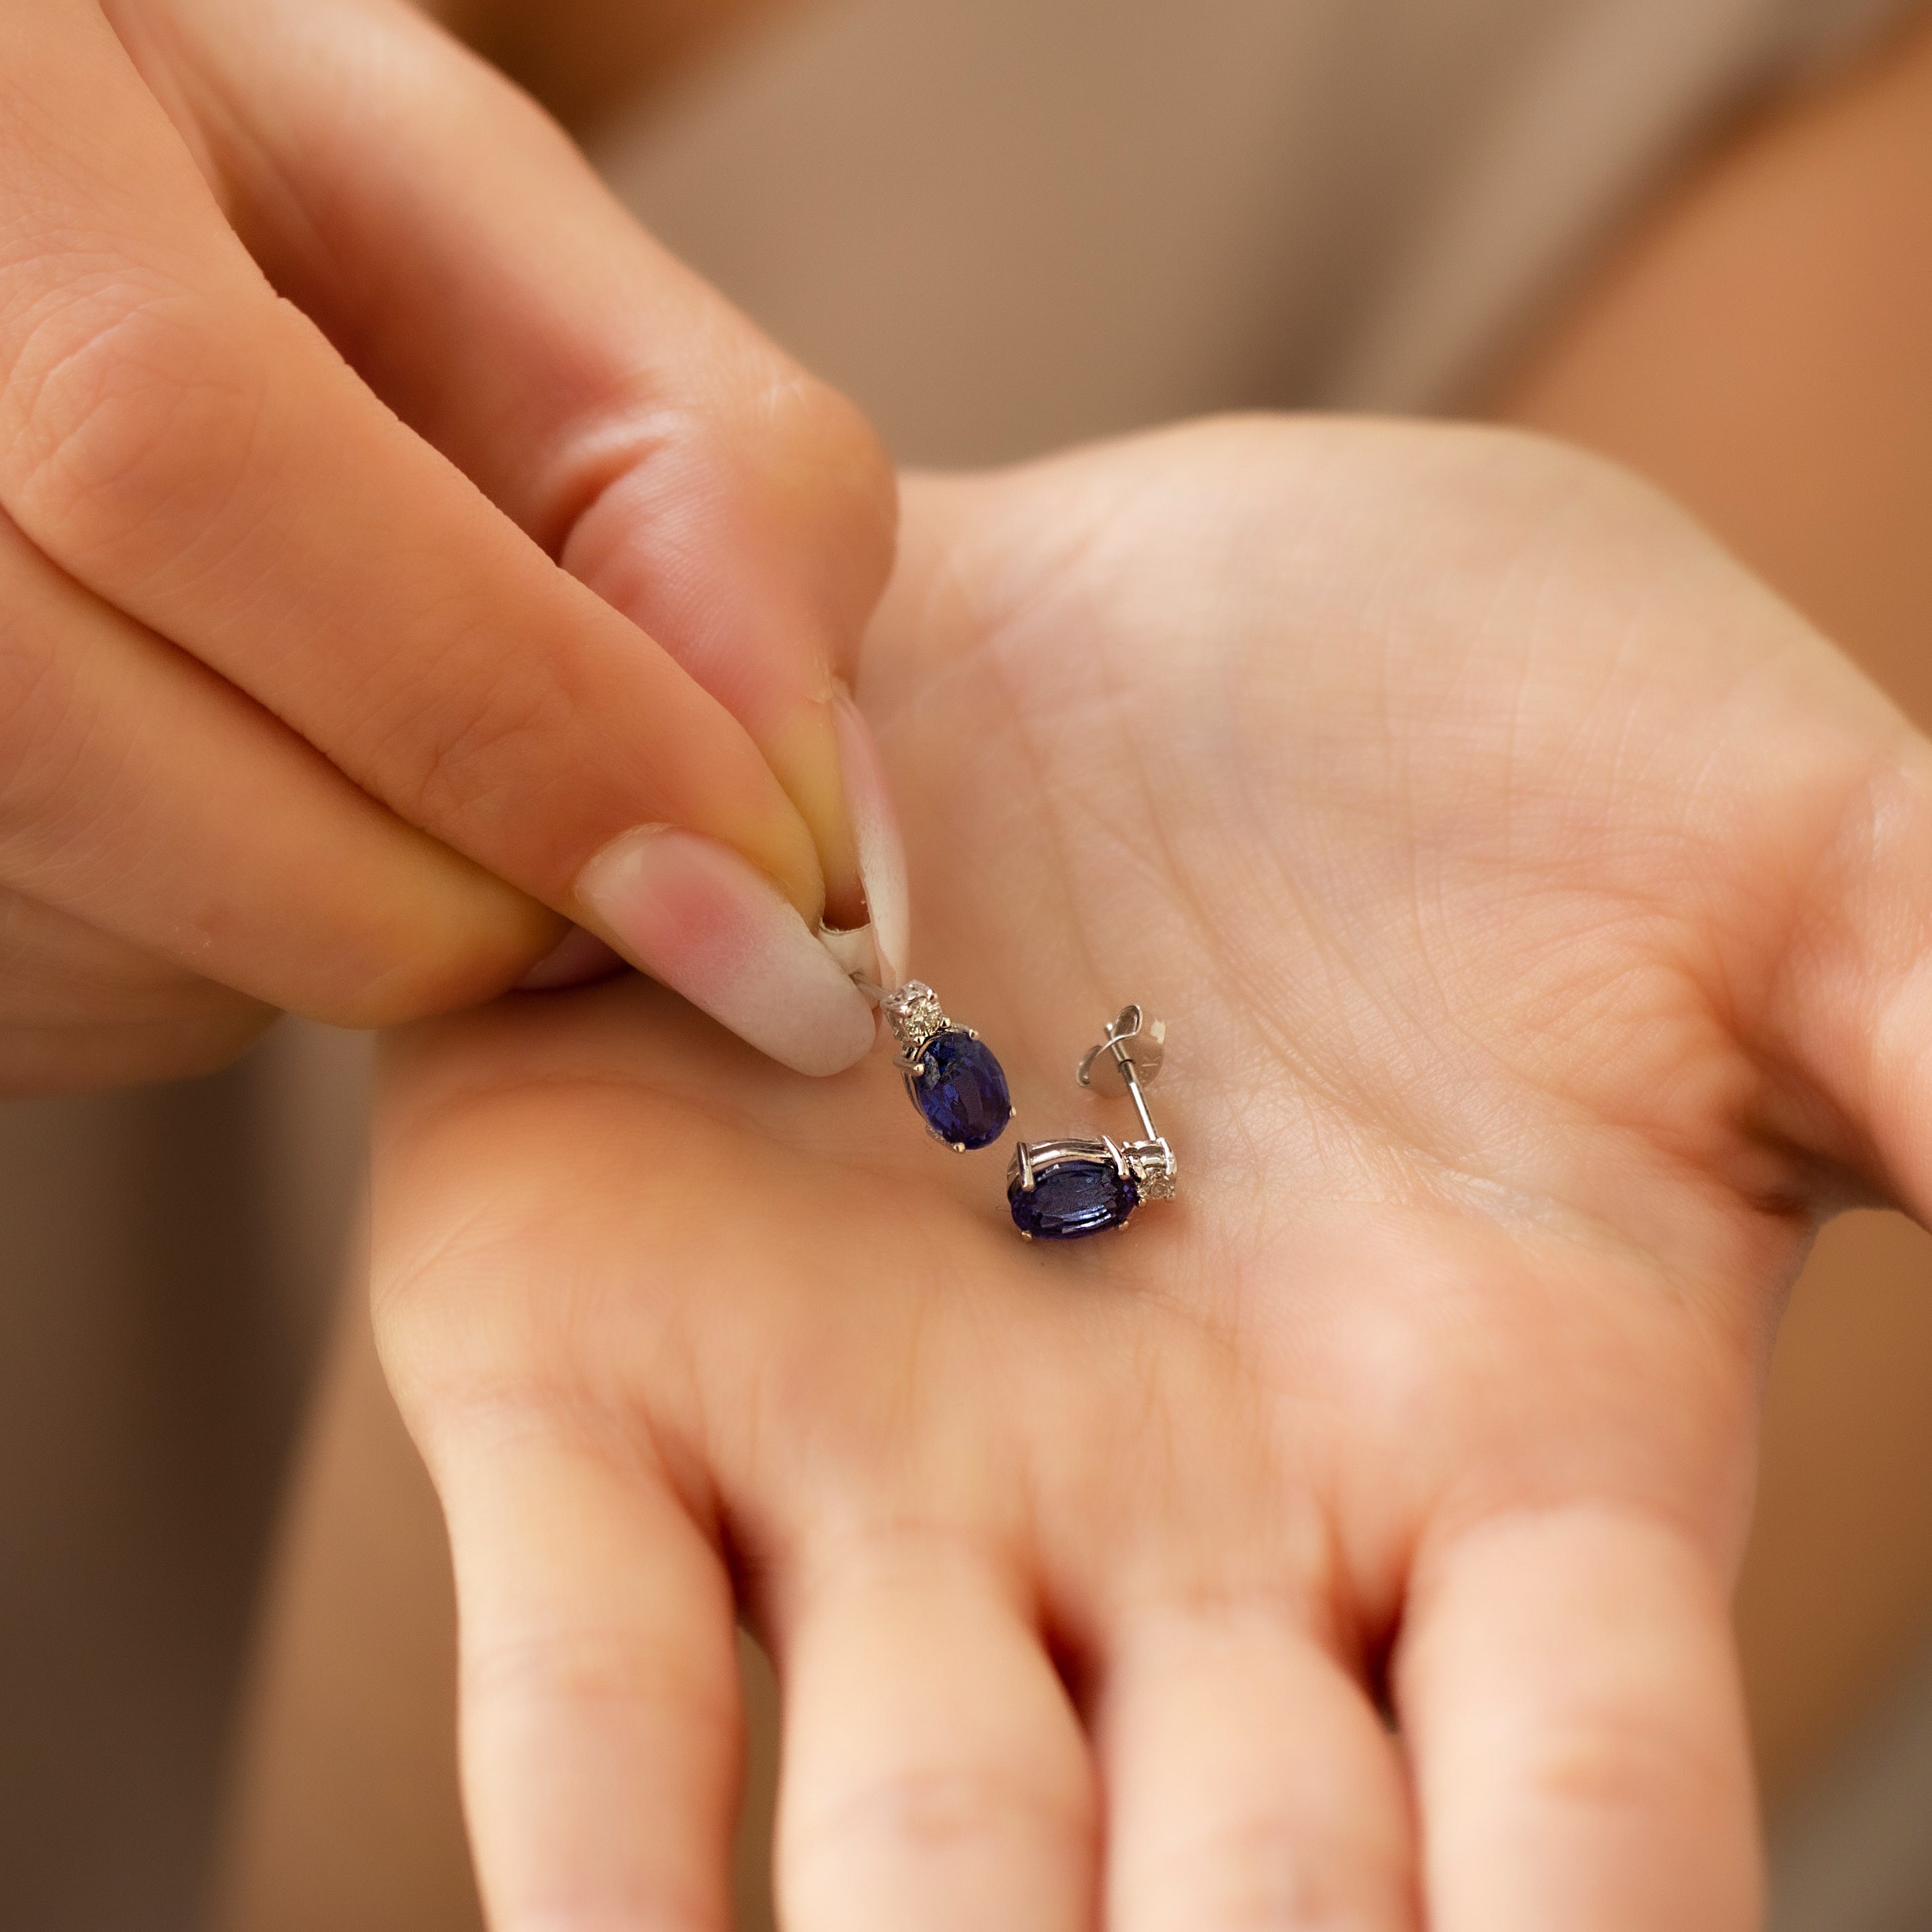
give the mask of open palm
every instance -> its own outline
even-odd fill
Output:
[[[1820,1212],[1861,1191],[1927,1202],[1932,756],[1874,692],[1671,509],[1616,472],[1520,438],[1376,424],[1213,424],[910,494],[906,556],[869,649],[862,685],[905,811],[919,934],[911,966],[1000,1052],[1027,1138],[1133,1132],[1131,1114],[1076,1086],[1078,1056],[1129,1000],[1168,1022],[1156,1112],[1180,1164],[1180,1198],[1086,1244],[1022,1244],[1005,1213],[1005,1149],[958,1159],[925,1136],[886,1057],[818,1083],[777,1070],[644,982],[510,1001],[398,1042],[378,1150],[375,1284],[385,1362],[448,1513],[462,1610],[466,1787],[485,1897],[497,1932],[728,1924],[725,1852],[735,1800],[734,1603],[773,1648],[787,1707],[777,1884],[788,1932],[1434,1928],[1434,1932],[1725,1932],[1756,1911],[1754,1817],[1726,1603],[1749,1504],[1756,1392],[1780,1298]]]

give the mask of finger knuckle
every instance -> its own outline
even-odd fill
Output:
[[[538,775],[554,770],[554,747],[568,741],[574,719],[567,694],[536,664],[482,682],[456,672],[451,653],[430,651],[424,661],[440,670],[422,681],[406,698],[387,742],[374,748],[372,764],[376,783],[398,802],[404,818],[434,832],[464,826],[473,845],[487,842],[490,828],[506,821],[541,821],[545,802]]]
[[[774,378],[763,392],[756,415],[778,466],[796,480],[800,496],[847,551],[848,561],[874,573],[880,584],[890,565],[897,517],[896,472],[881,440],[864,414],[842,393],[804,372],[794,370]]]
[[[120,280],[68,286],[19,329],[0,389],[8,437],[8,494],[23,526],[68,564],[151,569],[180,552],[184,531],[203,532],[240,483],[262,404],[250,364],[209,337],[199,304],[182,291]]]
[[[1250,1809],[1230,1812],[1176,1850],[1155,1889],[1181,1903],[1201,1921],[1232,1932],[1317,1932],[1363,1924],[1374,1886],[1363,1882],[1366,1873],[1348,1870],[1341,1855],[1314,1845],[1296,1820],[1273,1810]]]
[[[817,1811],[794,1822],[788,1834],[788,1852],[795,1864],[808,1869],[848,1858],[855,1844],[868,1847],[890,1845],[896,1854],[925,1864],[982,1855],[989,1844],[1076,1832],[1084,1835],[1090,1828],[1083,1807],[1016,1766],[904,1762],[884,1768]]]
[[[573,1330],[547,1291],[544,1258],[558,1252],[567,1233],[563,1217],[538,1198],[554,1181],[545,1173],[530,1173],[498,1189],[487,1199],[453,1199],[448,1184],[489,1145],[494,1114],[476,1115],[469,1096],[453,1093],[404,1136],[385,1130],[383,1174],[373,1197],[370,1300],[375,1334],[392,1387],[432,1463],[576,1432],[586,1426],[583,1370]],[[508,1104],[526,1097],[513,1088]]]
[[[490,1204],[452,1214],[448,1224],[425,1233],[412,1216],[402,1230],[379,1218],[371,1270],[371,1306],[377,1340],[400,1402],[439,1442],[502,1442],[543,1429],[556,1396],[549,1382],[548,1353],[525,1327],[506,1324],[502,1311],[518,1306],[530,1286],[517,1223]]]
[[[1557,1810],[1598,1815],[1648,1812],[1680,1791],[1694,1768],[1687,1746],[1647,1712],[1625,1710],[1610,1699],[1574,1705],[1543,1732],[1527,1768],[1528,1785],[1544,1803]]]
[[[634,1632],[620,1629],[557,1628],[529,1635],[471,1644],[463,1658],[461,1687],[469,1706],[538,1706],[549,1710],[578,1709],[597,1714],[601,1720],[622,1709],[644,1710],[659,1722],[670,1720],[686,1734],[712,1738],[729,1735],[740,1721],[733,1680],[676,1665]]]

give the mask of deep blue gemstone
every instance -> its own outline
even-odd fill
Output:
[[[931,1130],[939,1138],[970,1150],[983,1148],[998,1140],[1012,1118],[1012,1108],[1004,1072],[991,1050],[962,1028],[952,1028],[939,1033],[922,1048],[921,1072],[910,1078],[913,1097]]]
[[[1076,1239],[1124,1225],[1138,1201],[1135,1181],[1120,1174],[1110,1160],[1072,1158],[1038,1170],[1030,1192],[1016,1178],[1008,1189],[1012,1220],[1022,1233],[1045,1239]]]

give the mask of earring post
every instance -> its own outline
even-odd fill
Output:
[[[1114,1042],[1113,1048],[1126,1090],[1147,1137],[1151,1142],[1162,1138],[1153,1121],[1136,1066],[1130,1052],[1124,1049],[1124,1043]]]

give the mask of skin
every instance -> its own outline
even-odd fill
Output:
[[[1696,167],[1598,264],[1494,401],[1504,416],[1608,453],[1660,483],[1856,660],[1923,729],[1932,723],[1932,547],[1924,542],[1932,494],[1932,20],[1924,20],[1834,85],[1758,113]],[[1924,1238],[1899,1222],[1868,1216],[1834,1230],[1811,1264],[1774,1382],[1765,1494],[1738,1609],[1761,1771],[1773,1799],[1792,1791],[1918,1650],[1932,1616],[1932,1465],[1923,1392],[1932,1339]]]
[[[944,877],[916,963],[1002,1051],[1030,1133],[1111,1125],[1070,1084],[1085,1035],[1128,996],[1170,1022],[1161,1118],[1185,1162],[1185,1200],[1082,1249],[1024,1248],[1004,1225],[993,1164],[952,1161],[917,1136],[883,1064],[814,1086],[769,1068],[641,983],[508,1004],[397,1042],[379,1135],[373,1280],[383,1362],[446,1512],[460,1607],[465,1798],[493,1928],[726,1924],[725,1848],[735,1797],[734,1606],[772,1647],[787,1703],[776,1882],[787,1925],[1223,1926],[1744,1928],[1758,1910],[1754,1806],[1726,1603],[1748,1511],[1757,1397],[1779,1304],[1820,1216],[1850,1199],[1932,1198],[1924,1094],[1932,877],[1932,749],[1840,658],[1663,500],[1622,475],[1532,440],[1389,426],[1242,422],[1170,434],[914,498],[910,550],[868,650],[865,687],[907,809],[915,877]]]
[[[530,103],[410,9],[382,0],[26,0],[0,16],[0,1091],[51,1090],[197,1070],[230,1057],[280,1007],[362,1026],[449,1009],[501,991],[590,911],[577,887],[585,862],[632,827],[666,823],[706,834],[748,858],[808,921],[864,917],[830,703],[889,567],[895,507],[890,471],[863,423],[642,235]]]
[[[1932,376],[1922,352],[1932,308],[1910,237],[1924,225],[1925,130],[1932,125],[1932,32],[1922,32],[1846,82],[1742,128],[1666,196],[1577,294],[1496,406],[1505,414],[1612,450],[1660,480],[1924,718],[1923,626],[1932,611],[1912,506],[1932,487],[1932,445],[1922,432]],[[434,1500],[380,1388],[360,1326],[351,1314],[306,1471],[257,1696],[230,1856],[229,1924],[466,1926],[477,1922],[465,1846],[448,1790],[448,1691],[436,1660],[453,1640],[453,1609]],[[1896,1444],[1917,1392],[1912,1270],[1920,1252],[1871,1230],[1832,1250],[1785,1360],[1787,1407],[1774,1437],[1773,1502],[1743,1608],[1769,1771],[1786,1780],[1806,1763],[1916,1627],[1925,1591],[1906,1524],[1922,1513]],[[1828,1600],[1792,1589],[1814,1569],[1821,1527],[1842,1540],[1867,1519],[1842,1507],[1848,1492],[1885,1514],[1836,1566]],[[1053,1111],[1029,1130],[1061,1131],[1076,1112],[1064,1050],[1048,1068]],[[416,1648],[414,1667],[385,1668],[382,1644],[400,1633]],[[1181,1118],[1182,1090],[1170,1082],[1159,1096],[1171,1127]],[[1645,1712],[1633,1706],[1624,1737],[1640,1744]],[[1108,987],[1092,1015],[1095,1028],[1120,992]],[[1158,1235],[1152,1211],[1127,1240]]]

